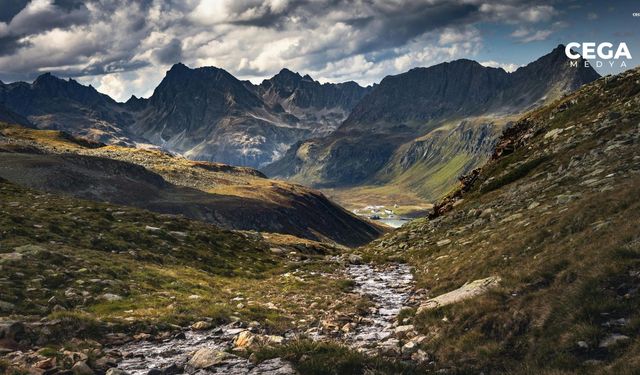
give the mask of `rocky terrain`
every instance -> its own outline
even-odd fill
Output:
[[[87,143],[56,131],[41,131],[7,125],[0,127],[0,176],[15,183],[46,191],[63,193],[83,198],[143,208],[162,213],[179,214],[192,218],[213,223],[223,228],[283,233],[292,234],[300,237],[339,243],[352,246],[365,243],[381,234],[383,229],[360,219],[333,203],[320,193],[304,187],[266,179],[260,172],[251,169],[204,162],[194,162],[156,150],[146,150]]]
[[[7,84],[0,82],[0,106],[29,121],[15,119],[15,115],[8,118],[9,122],[27,125],[32,124],[40,128],[61,130],[96,141],[118,144],[133,144],[130,134],[126,130],[134,118],[124,108],[109,97],[96,91],[93,87],[84,86],[73,80],[63,80],[50,74],[43,74],[32,83],[18,82]]]
[[[281,107],[287,112],[299,118],[311,132],[309,136],[322,136],[330,134],[345,120],[351,111],[362,98],[371,91],[372,87],[363,88],[353,81],[336,84],[327,83],[321,84],[308,75],[303,76],[287,69],[283,69],[271,79],[265,80],[258,86],[248,86],[253,89],[271,106],[275,108]]]
[[[404,260],[414,269],[416,287],[426,295],[419,307],[406,312],[415,335],[425,335],[419,346],[436,364],[436,368],[451,373],[554,373],[632,374],[638,366],[638,323],[640,244],[637,229],[640,174],[640,70],[636,69],[616,76],[607,76],[571,94],[527,114],[503,133],[489,162],[463,178],[460,187],[438,204],[430,218],[416,220],[362,249],[367,258],[380,262]]]
[[[0,132],[0,372],[14,374],[120,375],[125,374],[443,374],[634,374],[640,365],[640,238],[638,233],[640,170],[640,68],[614,76],[603,77],[517,117],[514,113],[493,122],[492,117],[476,116],[442,124],[391,159],[411,170],[421,154],[492,152],[484,164],[461,177],[457,187],[436,204],[430,214],[370,242],[382,231],[376,225],[359,220],[311,189],[268,179],[255,169],[191,160],[159,150],[106,145],[63,133],[2,124]],[[224,222],[226,216],[262,226],[258,232]],[[264,208],[256,202],[271,206],[257,222],[246,214]],[[439,189],[445,179],[423,179]],[[220,215],[198,216],[208,207]],[[144,101],[135,100],[127,105],[144,108]]]
[[[413,191],[430,200],[438,199],[455,185],[457,178],[482,164],[486,159],[503,127],[516,116],[540,104],[550,101],[600,77],[592,68],[573,68],[564,54],[564,46],[559,46],[548,54],[510,74],[501,69],[485,67],[474,61],[464,59],[424,68],[416,68],[398,75],[385,77],[374,89],[357,104],[342,125],[331,135],[299,142],[289,149],[283,158],[262,169],[268,176],[277,176],[316,187],[333,187],[363,185],[379,185],[396,186]]]

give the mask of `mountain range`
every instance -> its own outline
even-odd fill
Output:
[[[19,82],[8,84],[0,83],[0,103],[6,110],[24,117],[38,128],[61,130],[96,141],[112,144],[131,145],[148,142],[170,151],[180,153],[191,159],[220,162],[228,164],[255,167],[263,166],[281,157],[292,144],[298,141],[332,132],[347,116],[359,100],[372,89],[359,86],[354,82],[321,84],[308,76],[301,76],[286,69],[258,85],[239,80],[223,69],[211,67],[191,69],[178,62],[169,71],[149,99],[132,97],[125,103],[119,103],[89,86],[84,86],[73,80],[64,80],[47,73],[40,76],[32,83]]]
[[[121,145],[150,144],[192,159],[259,168],[268,175],[318,187],[336,187],[360,185],[389,185],[408,189],[425,198],[435,199],[446,193],[460,176],[481,164],[487,157],[502,129],[518,114],[569,92],[600,77],[591,67],[570,67],[561,45],[548,54],[512,73],[464,59],[424,68],[416,68],[398,75],[385,77],[379,84],[364,88],[353,82],[324,84],[286,69],[257,85],[239,80],[225,70],[213,67],[191,69],[181,63],[173,65],[149,99],[132,97],[125,103],[118,103],[90,87],[44,74],[31,83],[0,84],[0,114],[16,116],[38,128],[62,130],[95,141]]]
[[[570,67],[563,46],[559,46],[548,54],[512,73],[496,68],[486,67],[474,61],[463,59],[424,68],[416,68],[402,74],[387,77],[356,105],[348,117],[335,132],[328,136],[306,140],[293,146],[284,157],[263,169],[269,175],[274,175],[315,186],[328,187],[362,185],[396,185],[413,190],[430,199],[436,199],[452,187],[459,176],[479,166],[491,152],[495,140],[502,130],[515,116],[543,103],[550,101],[600,77],[592,68]]]

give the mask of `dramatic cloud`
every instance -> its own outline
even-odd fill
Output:
[[[480,62],[480,64],[487,67],[500,68],[504,69],[507,72],[513,72],[519,68],[521,66],[513,63],[502,63],[495,61],[491,60],[489,61],[484,61]]]
[[[505,25],[517,43],[547,39],[554,32],[549,26],[557,17],[559,11],[546,1],[448,0],[92,0],[4,0],[8,4],[0,10],[0,77],[3,81],[30,80],[44,72],[75,78],[123,101],[130,95],[149,96],[171,64],[181,61],[192,67],[212,65],[223,68],[243,79],[258,81],[275,73],[284,67],[309,74],[322,81],[355,80],[362,84],[370,84],[389,74],[396,74],[416,66],[425,66],[458,58],[475,58],[486,44],[483,35],[483,24]],[[504,61],[495,65],[508,67]]]

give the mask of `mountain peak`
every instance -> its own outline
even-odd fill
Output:
[[[301,78],[300,74],[296,72],[294,72],[286,68],[284,68],[280,70],[280,71],[276,76],[292,77],[296,77]]]
[[[191,69],[181,62],[179,62],[175,64],[170,68],[170,71],[178,71],[191,70]]]
[[[64,81],[63,80],[53,75],[49,72],[42,74],[35,79],[34,81],[34,85],[39,85],[54,82]]]

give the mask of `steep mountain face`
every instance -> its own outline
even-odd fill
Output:
[[[129,130],[153,143],[182,154],[192,159],[215,161],[236,165],[259,166],[278,158],[291,144],[309,134],[309,131],[298,127],[298,119],[285,113],[272,110],[253,92],[240,81],[224,70],[210,67],[195,69],[190,69],[180,63],[171,68],[152,96],[144,103],[132,99],[126,105],[130,108],[142,110],[136,113],[136,122]]]
[[[4,105],[0,104],[0,122],[10,123],[22,125],[27,126],[32,126],[28,119],[5,107]]]
[[[321,136],[329,134],[341,124],[359,101],[372,90],[371,86],[364,88],[352,81],[337,84],[329,83],[322,84],[314,80],[308,75],[302,76],[287,69],[283,69],[278,74],[255,87],[256,92],[272,107],[281,108],[299,118],[311,131],[313,136]]]
[[[263,166],[280,158],[293,143],[317,135],[324,135],[333,131],[359,99],[366,93],[365,89],[352,82],[341,84],[321,84],[308,77],[285,70],[258,86],[240,81],[224,70],[210,67],[195,69],[190,69],[182,64],[174,65],[149,100],[132,98],[125,104],[126,108],[137,113],[135,124],[131,127],[131,131],[152,143],[173,151],[179,152],[192,159],[215,161],[229,164],[256,167]]]
[[[611,77],[604,77],[558,100],[527,113],[502,134],[489,161],[477,170],[463,178],[457,189],[438,204],[432,217],[415,220],[389,235],[368,245],[364,253],[379,260],[401,258],[413,267],[422,296],[420,307],[409,313],[408,322],[422,338],[420,346],[436,364],[435,371],[441,368],[457,373],[572,374],[602,374],[625,373],[640,366],[639,327],[640,279],[640,239],[637,228],[640,217],[639,189],[640,183],[640,68]],[[463,285],[474,293],[463,293]]]
[[[197,162],[155,150],[148,150],[81,142],[61,132],[36,130],[0,124],[0,177],[20,185],[49,192],[62,193],[85,199],[137,207],[163,213],[175,214],[215,224],[221,228],[290,234],[298,237],[356,246],[370,241],[382,233],[382,229],[353,215],[329,200],[319,192],[300,186],[267,179],[256,170],[207,162]]]
[[[460,167],[447,168],[456,154],[446,151],[452,148],[438,142],[447,142],[445,137],[440,136],[442,128],[459,129],[458,139],[464,140],[470,123],[501,128],[514,115],[557,97],[599,77],[592,68],[584,68],[580,62],[578,68],[570,67],[561,45],[550,53],[511,74],[501,69],[489,68],[469,60],[459,60],[426,68],[417,68],[396,76],[387,77],[357,104],[345,122],[333,133],[326,137],[307,140],[292,147],[282,159],[262,169],[268,174],[318,186],[344,186],[371,183],[400,183],[431,199],[442,193],[443,189],[434,192],[420,187],[420,183],[436,172],[440,173],[438,178],[445,179],[448,186],[461,174],[475,167],[487,157],[487,147],[477,147],[464,160],[452,161]],[[415,176],[401,175],[415,164],[431,165],[435,159],[442,162],[422,170],[432,170],[427,175]],[[472,139],[489,146],[500,131],[491,131],[491,139]],[[424,149],[422,136],[436,141]],[[483,131],[472,131],[481,136]]]
[[[351,82],[336,84],[321,84],[307,75],[303,77],[286,69],[260,85],[240,81],[224,70],[213,67],[191,69],[182,64],[176,64],[169,71],[149,99],[132,97],[125,103],[117,103],[107,96],[99,93],[92,87],[84,86],[73,80],[66,81],[45,73],[31,84],[22,82],[7,84],[0,83],[0,106],[29,120],[20,122],[16,116],[6,114],[5,118],[14,123],[32,123],[39,128],[61,130],[96,141],[112,144],[150,143],[181,154],[191,159],[220,162],[235,165],[259,167],[279,159],[292,144],[309,137],[329,134],[345,119],[352,108],[370,90]]]
[[[53,76],[47,73],[40,76],[31,84],[20,82],[8,84],[0,83],[0,104],[9,110],[27,119],[38,128],[64,130],[96,141],[114,143],[130,144],[131,141],[127,134],[126,129],[133,121],[133,117],[124,110],[111,98],[98,92],[91,86],[87,87],[71,79],[66,81]]]

